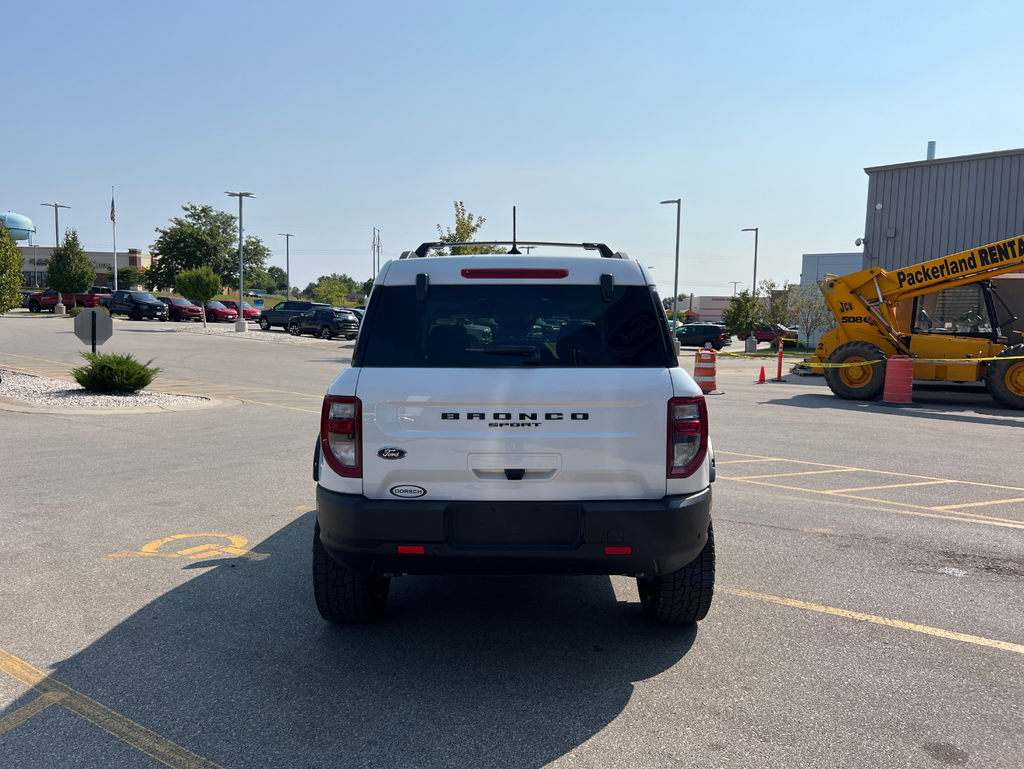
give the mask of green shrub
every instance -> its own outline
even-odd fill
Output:
[[[73,318],[80,314],[84,310],[88,308],[80,307],[76,306],[67,310],[67,315]],[[104,312],[109,315],[109,311],[107,307],[101,305],[96,308]]]
[[[72,374],[75,379],[85,390],[101,393],[113,393],[130,394],[147,387],[161,368],[150,366],[152,360],[145,364],[138,361],[130,354],[82,352],[82,357],[89,361],[87,365],[73,370]]]

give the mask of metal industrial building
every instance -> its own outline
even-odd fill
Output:
[[[869,177],[862,268],[877,267],[890,271],[1024,234],[1024,148],[864,168]],[[994,282],[1002,297],[1021,319],[1014,328],[1024,329],[1024,273],[997,278]]]

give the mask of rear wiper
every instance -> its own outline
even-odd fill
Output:
[[[536,346],[530,345],[499,345],[486,348],[469,348],[464,352],[481,353],[493,355],[516,356],[523,357],[523,364],[540,362],[540,351]]]

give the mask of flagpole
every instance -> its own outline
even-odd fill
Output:
[[[118,291],[118,282],[116,260],[116,218],[114,204],[114,187],[112,186],[111,218],[112,224],[113,252],[114,291]]]

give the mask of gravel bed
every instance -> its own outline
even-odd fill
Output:
[[[283,344],[306,344],[313,342],[342,344],[345,340],[338,338],[331,340],[320,340],[308,336],[300,337],[294,337],[287,333],[275,330],[265,332],[260,330],[252,330],[244,332],[235,332],[232,324],[209,324],[205,330],[201,324],[193,323],[177,325],[174,330],[181,332],[223,336],[273,342]]]
[[[43,405],[75,407],[79,408],[157,406],[172,406],[191,403],[202,403],[211,400],[205,397],[178,395],[144,390],[131,395],[98,394],[86,391],[76,382],[0,369],[0,395]]]

